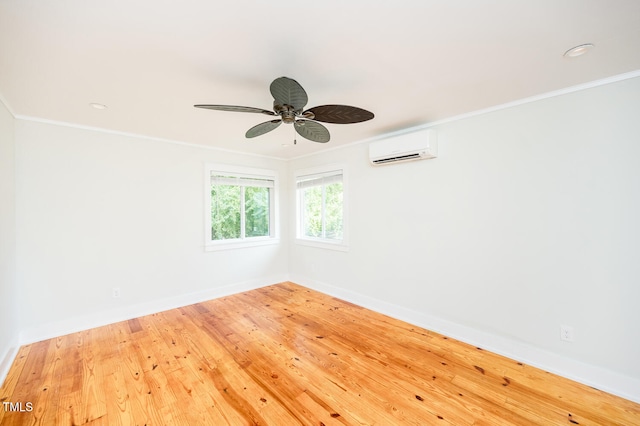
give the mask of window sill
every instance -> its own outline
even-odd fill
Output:
[[[234,240],[211,242],[205,244],[204,249],[207,252],[216,251],[229,250],[253,247],[278,244],[280,242],[279,238],[275,238],[267,237],[269,238],[264,238],[245,240]]]
[[[349,252],[349,245],[345,244],[344,240],[334,242],[330,240],[312,239],[300,238],[296,238],[295,243],[301,245],[332,250],[345,252]]]

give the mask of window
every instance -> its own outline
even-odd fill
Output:
[[[277,242],[275,229],[276,195],[277,178],[275,172],[267,170],[255,169],[218,165],[207,165],[205,174],[206,182],[206,247],[211,250],[267,244]]]
[[[343,166],[330,166],[319,169],[304,170],[296,173],[297,223],[297,239],[299,243],[341,250],[346,250],[347,246],[345,221],[346,215],[346,206],[344,197],[345,191],[345,171]]]

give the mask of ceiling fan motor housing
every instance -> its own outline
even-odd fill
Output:
[[[274,101],[274,110],[282,119],[283,123],[294,123],[297,114],[293,107],[289,105],[279,105]]]

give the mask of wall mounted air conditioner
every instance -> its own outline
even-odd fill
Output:
[[[437,157],[437,135],[434,129],[428,129],[402,134],[378,141],[370,142],[369,149],[370,162],[374,165],[380,165],[422,159],[428,159]]]

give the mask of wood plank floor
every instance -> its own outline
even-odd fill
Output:
[[[299,425],[410,425],[614,425],[640,425],[640,405],[579,384],[317,292],[288,282],[44,341],[22,347],[0,391],[1,402],[22,403],[23,412],[0,409],[1,425]],[[32,411],[26,411],[26,402],[31,402]]]

